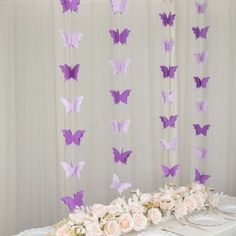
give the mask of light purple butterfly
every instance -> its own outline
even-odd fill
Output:
[[[160,116],[160,118],[163,124],[163,127],[166,128],[168,127],[175,128],[175,123],[177,120],[178,115],[171,115],[169,118],[168,120],[168,118],[164,116]]]
[[[60,67],[62,72],[63,72],[65,80],[69,80],[72,79],[77,81],[78,80],[78,76],[80,65],[81,64],[76,64],[72,69],[69,65],[66,64],[58,66]]]
[[[199,124],[193,124],[195,131],[195,133],[198,137],[200,135],[207,136],[207,133],[210,127],[210,124],[205,125],[201,127]]]
[[[205,1],[205,2],[201,4],[197,2],[195,2],[196,9],[199,14],[204,14],[206,10],[208,5],[207,1]]]
[[[123,14],[125,11],[128,4],[128,0],[110,0],[111,5],[112,9],[112,13],[114,14],[118,13]]]
[[[164,177],[168,177],[170,176],[175,177],[177,173],[178,167],[179,169],[179,164],[175,165],[174,166],[170,168],[166,166],[161,164],[161,166],[163,173]]]
[[[66,130],[62,130],[63,136],[64,136],[66,145],[69,145],[73,143],[77,145],[80,145],[81,139],[84,136],[85,130],[77,130],[73,135],[70,129]]]
[[[194,77],[193,78],[196,84],[196,88],[207,88],[208,80],[209,82],[210,77],[203,77],[202,79],[196,76]]]
[[[61,165],[63,169],[65,172],[66,178],[74,176],[79,177],[80,177],[80,172],[81,172],[83,168],[85,163],[84,162],[80,162],[76,164],[72,164],[65,162],[61,162]]]
[[[160,140],[161,145],[163,146],[164,150],[169,151],[169,150],[174,151],[176,148],[177,143],[177,139],[175,138],[174,138],[169,141],[169,142],[163,139]]]
[[[166,103],[173,103],[175,98],[176,98],[176,91],[173,91],[168,94],[163,91],[161,91],[161,96],[163,99],[165,104]]]
[[[78,12],[78,7],[80,3],[80,0],[60,0],[60,2],[63,8],[63,13],[64,13],[69,10],[72,12],[72,11],[77,12]]]
[[[131,90],[132,89],[128,89],[122,92],[118,91],[120,90],[114,91],[116,90],[110,90],[110,92],[113,98],[114,102],[114,104],[119,104],[121,102],[125,104],[129,103],[128,102],[128,98],[130,94]]]
[[[120,180],[117,175],[113,174],[113,177],[111,187],[112,188],[118,191],[119,194],[121,195],[123,192],[124,191],[132,186],[130,183],[122,182]]]
[[[195,102],[196,110],[199,112],[205,112],[207,108],[208,104],[207,105],[207,101],[198,101],[200,102]]]
[[[193,54],[196,60],[199,64],[204,63],[205,63],[208,57],[208,52],[206,51],[201,51],[203,52],[195,53]]]
[[[113,75],[120,74],[118,73],[126,74],[130,63],[131,61],[131,59],[127,59],[122,61],[114,60],[110,60],[110,63],[112,67],[113,71]]]
[[[117,30],[109,30],[109,32],[113,40],[113,43],[116,44],[121,43],[122,45],[127,43],[127,39],[129,35],[130,31],[130,30],[126,28],[127,29],[122,30],[124,31],[119,32],[118,28]]]
[[[209,26],[202,28],[201,29],[198,25],[197,27],[193,27],[192,30],[195,35],[195,39],[202,38],[206,39],[209,27]]]
[[[111,120],[112,124],[113,127],[115,132],[120,132],[127,133],[128,131],[129,126],[131,121],[131,119],[127,119],[123,121],[113,120]]]
[[[202,175],[198,169],[195,169],[195,181],[200,183],[203,184],[210,178],[210,175],[203,174],[202,172]]]
[[[193,150],[194,154],[198,157],[204,159],[208,156],[208,149],[204,148],[194,147]]]
[[[169,66],[169,68],[165,66],[160,66],[161,70],[163,74],[163,78],[169,78],[167,77],[172,78],[176,77],[175,76],[175,73],[178,67],[179,66]]]
[[[66,196],[60,199],[65,203],[63,204],[67,205],[70,211],[71,212],[72,212],[78,207],[79,207],[83,206],[84,202],[83,204],[83,191],[80,191],[76,193],[75,192],[74,197]]]
[[[127,164],[128,159],[132,153],[132,151],[131,150],[125,151],[122,149],[120,153],[119,150],[114,147],[112,148],[113,152],[114,158],[115,163],[121,162],[123,164]]]
[[[176,16],[176,14],[171,14],[171,11],[168,16],[165,12],[161,13],[159,15],[162,21],[163,26],[166,27],[169,25],[170,27],[174,25],[174,21]]]
[[[168,42],[168,40],[164,40],[163,43],[163,45],[165,53],[171,52],[173,48],[175,41],[174,42],[171,38]]]
[[[62,36],[64,46],[67,47],[71,47],[78,48],[79,44],[79,43],[81,40],[83,36],[83,33],[72,32],[72,33],[61,31],[63,30],[60,30],[61,38]]]
[[[67,113],[70,112],[76,112],[80,113],[80,107],[82,103],[84,97],[82,96],[76,98],[72,101],[71,101],[68,99],[61,97],[63,98],[60,98],[61,101],[63,105],[64,106]]]

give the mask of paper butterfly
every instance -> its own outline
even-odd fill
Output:
[[[170,151],[168,150],[174,151],[176,148],[177,143],[177,139],[175,138],[174,138],[170,140],[170,142],[165,141],[167,140],[161,139],[160,142],[161,144],[166,151]]]
[[[128,4],[128,0],[110,0],[112,9],[112,13],[114,14],[118,13],[123,14]]]
[[[74,198],[69,196],[66,196],[61,199],[64,203],[65,204],[67,205],[70,211],[71,212],[72,212],[78,207],[79,207],[83,206],[84,202],[83,204],[83,191],[80,191],[74,194]]]
[[[85,130],[77,130],[74,134],[74,136],[72,133],[70,129],[68,130],[62,130],[63,136],[65,137],[65,141],[66,145],[69,145],[73,143],[77,145],[80,145],[81,139],[84,136]]]
[[[80,3],[80,0],[60,0],[60,2],[63,8],[63,13],[69,10],[72,12],[72,11],[77,12],[78,12],[78,7]]]
[[[76,164],[72,165],[74,164],[70,164],[66,162],[61,162],[61,165],[63,169],[65,172],[66,178],[74,176],[79,177],[80,177],[80,173],[83,168],[84,164],[85,164],[84,162],[80,162]]]
[[[195,131],[196,135],[199,136],[200,135],[207,136],[207,132],[210,127],[210,125],[208,124],[202,127],[198,124],[193,124]]]
[[[179,164],[175,165],[174,166],[170,168],[166,166],[161,164],[161,166],[163,173],[164,177],[168,177],[170,176],[175,177],[177,173],[178,167],[179,169]]]
[[[173,102],[176,97],[176,91],[173,91],[168,94],[163,91],[161,91],[161,97],[163,98],[164,102],[165,103],[170,102],[168,103],[173,103]]]
[[[195,81],[196,85],[196,88],[207,88],[208,80],[209,82],[210,77],[205,77],[201,79],[200,78],[195,76],[196,77],[193,77]]]
[[[121,162],[123,164],[127,164],[127,161],[130,156],[132,153],[132,151],[130,150],[124,152],[122,148],[121,152],[119,152],[114,146],[112,149],[113,150],[114,160],[116,163],[119,162]]]
[[[113,177],[111,187],[112,188],[118,191],[119,194],[121,195],[123,192],[124,191],[132,186],[130,183],[122,183],[119,179],[117,175],[113,174]]]
[[[60,29],[60,33],[63,40],[64,46],[78,48],[80,40],[82,39],[83,35],[83,33],[79,33],[75,32],[71,33],[65,32],[61,30]]]
[[[196,60],[199,64],[201,63],[205,63],[205,62],[208,57],[208,52],[206,51],[202,51],[204,52],[194,53],[194,56]]]
[[[198,101],[200,102],[195,102],[196,110],[199,112],[205,112],[207,108],[207,101]]]
[[[127,28],[125,29],[120,33],[118,29],[116,31],[111,29],[110,31],[109,29],[109,32],[113,40],[113,43],[116,44],[120,43],[123,44],[121,45],[126,44],[128,36],[130,32],[130,30],[128,30]]]
[[[207,8],[208,4],[206,1],[202,4],[197,3],[199,2],[195,2],[195,5],[198,13],[200,14],[204,14]]]
[[[197,169],[195,169],[195,181],[200,183],[203,184],[210,178],[210,175],[200,174],[200,171]]]
[[[73,79],[77,81],[78,80],[78,76],[80,65],[81,64],[77,64],[72,68],[66,64],[58,66],[60,67],[62,72],[63,72],[65,80],[68,80]]]
[[[62,97],[61,99],[60,99],[65,108],[66,112],[78,112],[79,114],[80,110],[80,107],[82,103],[82,101],[84,97],[82,96],[76,98],[72,101],[71,101],[68,99]]]
[[[196,147],[195,146],[193,150],[195,155],[200,158],[205,159],[208,155],[208,149]]]
[[[202,38],[206,39],[209,27],[209,26],[202,28],[201,28],[197,26],[198,27],[193,27],[192,30],[195,35],[195,39]]]
[[[121,73],[126,74],[130,63],[131,61],[131,59],[127,59],[122,61],[114,60],[110,60],[110,63],[112,67],[113,71],[113,75],[115,75]]]
[[[176,16],[175,14],[171,14],[171,11],[167,17],[167,15],[164,11],[161,15],[161,12],[159,15],[162,21],[163,26],[165,26],[165,27],[169,25],[169,26],[173,26],[174,25],[174,21]]]
[[[177,120],[178,115],[173,115],[172,117],[172,114],[168,120],[168,118],[164,116],[160,116],[161,121],[162,121],[164,129],[165,128],[170,127],[175,128],[175,123]]]
[[[120,94],[119,90],[115,91],[116,90],[110,90],[111,95],[112,95],[114,102],[114,104],[117,104],[121,102],[125,104],[129,103],[128,102],[128,98],[130,94],[131,91],[132,90],[128,89],[126,90],[121,93]]]
[[[163,42],[164,49],[165,53],[171,52],[173,48],[175,42],[171,39],[169,41],[165,40]]]
[[[171,78],[174,78],[176,70],[177,70],[178,66],[169,66],[169,68],[165,66],[160,66],[161,70],[163,74],[164,79],[165,78],[169,78],[167,77]]]
[[[123,121],[111,120],[112,124],[113,127],[115,132],[121,132],[126,133],[128,132],[128,128],[130,124],[131,120],[129,119],[127,119]]]

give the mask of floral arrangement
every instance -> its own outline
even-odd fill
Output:
[[[199,210],[203,210],[212,207],[216,207],[218,204],[223,194],[213,193],[213,189],[197,183],[194,183],[187,187],[183,186],[177,188],[171,185],[167,185],[156,193],[142,193],[138,190],[132,191],[132,196],[127,201],[123,198],[118,198],[114,200],[108,205],[97,204],[87,207],[79,208],[69,215],[69,218],[58,224],[57,229],[56,236],[118,236],[131,231],[140,231],[145,229],[149,224],[153,224],[157,225],[165,217],[172,215],[177,219],[181,219],[188,214]]]

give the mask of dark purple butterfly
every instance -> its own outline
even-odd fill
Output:
[[[177,173],[178,167],[179,169],[179,164],[175,165],[174,166],[170,168],[166,166],[161,164],[161,166],[163,173],[164,177],[168,177],[170,176],[175,177]]]
[[[60,2],[63,8],[63,13],[69,10],[72,12],[72,11],[77,12],[78,12],[78,7],[80,3],[80,0],[60,0]]]
[[[130,30],[126,28],[127,29],[125,29],[121,32],[119,32],[118,28],[116,31],[111,29],[110,31],[109,29],[109,32],[113,40],[113,43],[116,44],[120,43],[123,44],[121,45],[126,44],[128,36],[130,32]]]
[[[131,90],[132,89],[128,89],[126,90],[121,93],[120,92],[119,90],[115,91],[116,90],[110,90],[110,92],[113,98],[114,102],[114,104],[117,104],[121,102],[127,104],[128,102],[128,98],[130,94]]]
[[[200,183],[203,184],[210,178],[210,175],[203,174],[202,172],[202,175],[198,169],[195,169],[195,181]]]
[[[175,128],[175,123],[177,119],[178,115],[173,115],[172,117],[172,114],[168,120],[168,118],[164,116],[160,116],[161,121],[162,121],[164,129],[165,128],[170,127]]]
[[[174,21],[176,16],[176,14],[171,14],[171,11],[167,17],[167,15],[164,11],[163,13],[160,13],[159,15],[162,21],[163,26],[165,26],[165,27],[169,25],[169,26],[173,26],[174,25]]]
[[[178,66],[169,66],[169,68],[165,66],[160,66],[161,70],[163,74],[163,78],[169,78],[167,77],[172,78],[174,78],[176,70],[177,70]]]
[[[121,152],[119,152],[115,147],[112,148],[114,156],[114,160],[117,164],[117,162],[121,162],[123,164],[127,164],[127,161],[129,157],[132,153],[132,151],[130,150],[124,152],[122,148]]]
[[[202,28],[201,29],[198,25],[197,27],[193,27],[192,30],[195,35],[195,39],[201,38],[205,38],[206,39],[209,27],[209,26]]]
[[[62,72],[63,72],[65,80],[68,80],[73,79],[77,81],[78,80],[78,76],[80,65],[81,64],[77,64],[72,68],[66,64],[58,66],[60,67]]]
[[[207,88],[208,80],[209,82],[210,77],[203,77],[202,79],[198,77],[194,76],[196,77],[193,77],[194,80],[196,84],[196,88]]]
[[[79,207],[83,206],[84,202],[83,204],[83,191],[80,191],[74,194],[74,198],[69,196],[66,196],[60,199],[65,203],[63,204],[66,204],[71,212],[72,212],[77,208],[75,207]]]
[[[205,125],[201,127],[199,124],[193,124],[195,131],[195,133],[198,137],[200,135],[207,136],[207,131],[209,130],[210,126],[210,124]]]
[[[80,145],[81,139],[84,136],[85,130],[77,130],[73,135],[70,129],[68,130],[62,130],[63,135],[65,138],[65,142],[68,146],[69,145],[73,143],[77,145]]]

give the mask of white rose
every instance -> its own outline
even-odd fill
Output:
[[[83,211],[76,211],[73,213],[69,214],[69,217],[72,222],[76,224],[80,224],[83,223],[83,222],[85,218],[85,212]]]
[[[148,213],[148,219],[154,224],[158,224],[162,217],[162,215],[160,211],[158,210],[160,209],[155,208],[153,208],[149,210]]]
[[[156,206],[156,207],[160,206],[160,196],[157,194],[153,194],[153,195],[150,200],[150,202]]]
[[[189,211],[191,212],[195,210],[196,208],[197,210],[197,202],[194,197],[190,195],[190,196],[185,197],[184,202],[184,203],[186,206],[188,210]]]
[[[56,234],[56,236],[75,236],[75,233],[71,232],[69,228],[65,225],[61,226],[61,227],[57,229]]]
[[[170,195],[168,194],[164,195],[160,198],[160,208],[164,210],[171,210],[174,206],[174,201]]]
[[[104,228],[104,232],[106,236],[119,236],[121,234],[118,223],[115,221],[108,221],[105,226]]]
[[[103,217],[106,213],[107,211],[106,206],[105,206],[101,204],[94,204],[91,208],[91,210],[95,216],[99,217]]]
[[[103,233],[98,223],[96,222],[92,222],[88,224],[86,224],[86,232],[87,230],[86,235],[87,236],[102,236],[103,234]]]
[[[124,233],[130,232],[133,228],[134,224],[134,221],[131,215],[132,214],[126,213],[122,214],[119,218],[119,223],[121,232]]]
[[[145,210],[143,206],[138,203],[134,202],[129,202],[129,207],[132,214],[142,214],[144,211]]]
[[[178,203],[175,207],[175,209],[174,214],[177,219],[180,219],[187,215],[188,211],[187,206],[182,202]]]
[[[198,206],[197,208],[200,209],[204,207],[205,201],[207,199],[205,199],[203,194],[199,193],[198,194],[194,194],[192,195],[196,201]]]
[[[134,229],[135,231],[139,231],[145,229],[147,225],[148,220],[147,217],[146,217],[142,214],[136,214],[133,216],[134,222]]]
[[[151,194],[147,193],[143,193],[145,194],[141,194],[140,198],[140,202],[143,204],[147,203],[149,200],[150,202]]]
[[[122,213],[123,212],[123,208],[119,205],[117,205],[111,204],[107,206],[107,213],[111,215],[115,215],[114,216]]]

